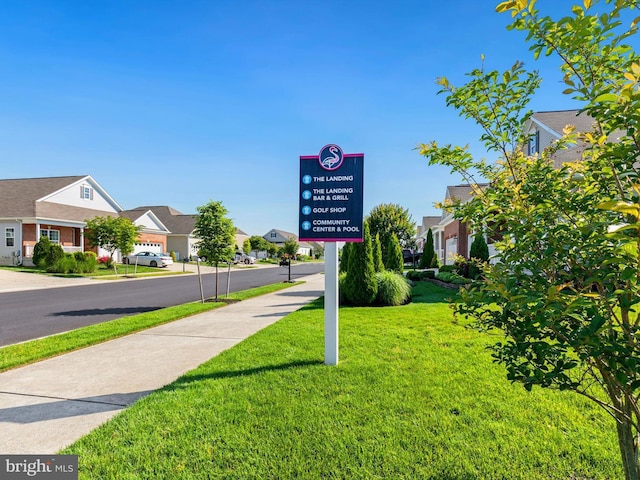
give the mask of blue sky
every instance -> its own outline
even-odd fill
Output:
[[[466,72],[479,67],[484,53],[486,69],[508,69],[517,58],[541,72],[545,82],[531,106],[535,111],[576,108],[570,99],[562,96],[561,76],[554,62],[534,62],[520,33],[505,30],[511,17],[494,13],[495,1],[371,1],[350,0],[306,1],[162,1],[106,2],[28,0],[0,3],[0,160],[3,179],[90,174],[126,209],[144,205],[169,205],[187,214],[211,200],[222,200],[235,224],[247,233],[262,235],[273,227],[297,233],[299,155],[315,155],[325,143],[338,143],[346,153],[365,153],[365,214],[380,203],[397,203],[408,209],[416,223],[425,215],[439,214],[432,203],[442,200],[447,186],[461,181],[442,167],[429,167],[414,149],[421,142],[469,144],[476,155],[485,156],[477,141],[478,130],[446,106],[434,80],[441,75],[460,85]],[[538,7],[560,9],[558,0],[539,0]]]

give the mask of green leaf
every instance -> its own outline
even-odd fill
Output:
[[[603,103],[612,103],[617,102],[619,98],[616,94],[610,93],[605,93],[607,94],[602,94],[595,98],[594,102],[598,103],[602,102]]]

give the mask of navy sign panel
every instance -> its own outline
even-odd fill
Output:
[[[330,144],[322,148],[318,156],[300,156],[299,235],[299,241],[326,241],[362,242],[363,232],[363,174],[364,154],[344,154],[338,145]]]

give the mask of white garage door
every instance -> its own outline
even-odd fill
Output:
[[[138,243],[134,245],[134,252],[132,253],[139,253],[137,252],[147,251],[157,253],[165,253],[163,252],[162,251],[162,244],[158,243]]]

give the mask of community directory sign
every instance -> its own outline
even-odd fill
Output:
[[[348,242],[361,242],[363,238],[363,170],[364,154],[344,154],[340,147],[332,143],[323,147],[317,156],[300,156],[299,241]]]

